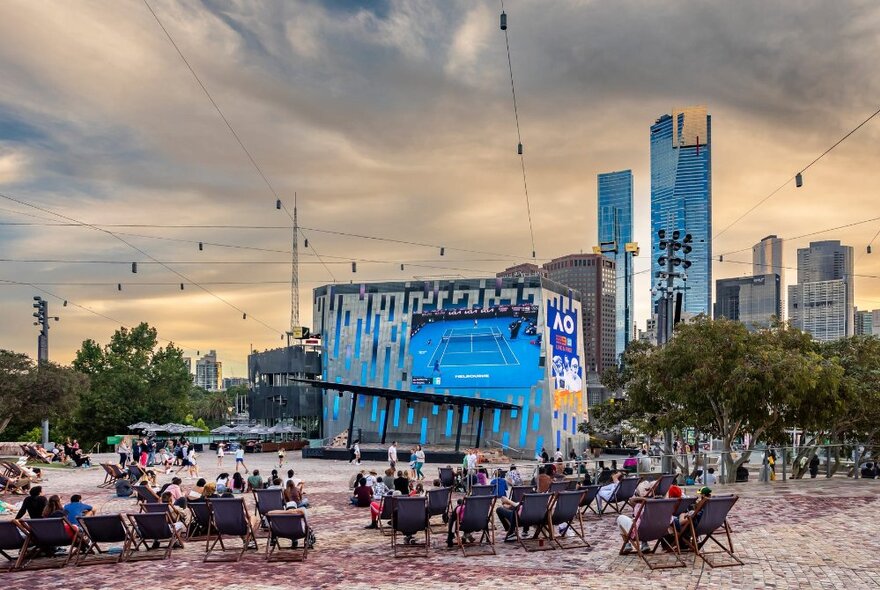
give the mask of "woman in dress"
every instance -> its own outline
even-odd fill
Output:
[[[218,442],[217,447],[217,468],[221,468],[223,464],[223,460],[225,452],[225,444],[222,442]]]

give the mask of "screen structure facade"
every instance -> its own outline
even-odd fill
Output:
[[[543,448],[581,451],[585,438],[576,431],[578,422],[586,419],[586,401],[583,390],[572,389],[583,376],[581,361],[583,354],[580,294],[538,275],[523,277],[327,285],[314,290],[314,327],[323,335],[323,373],[328,381],[455,396],[491,399],[521,406],[518,410],[490,410],[485,413],[481,438],[484,447],[501,447],[529,457]],[[453,446],[458,412],[449,406],[394,400],[389,408],[387,441]],[[359,396],[355,419],[356,436],[366,443],[380,441],[385,420],[385,401],[379,398]],[[336,436],[348,428],[350,395],[324,394],[324,437]],[[462,446],[467,446],[476,440],[477,418],[469,407],[463,413]],[[575,329],[567,335],[570,351],[554,348],[546,340],[560,335],[546,323],[550,312],[559,323],[559,330]],[[558,380],[551,362],[554,355],[560,356],[571,388],[557,389]]]

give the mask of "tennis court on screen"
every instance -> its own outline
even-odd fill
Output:
[[[519,361],[509,344],[505,341],[503,332],[494,325],[487,328],[450,328],[444,331],[441,337],[441,343],[434,352],[429,362],[432,366],[436,361],[442,367],[485,366],[499,366],[520,365]]]

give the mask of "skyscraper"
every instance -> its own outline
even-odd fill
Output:
[[[683,312],[711,314],[712,261],[711,186],[711,118],[705,106],[694,106],[674,110],[672,114],[662,115],[650,129],[651,153],[651,182],[652,276],[656,277],[661,268],[657,261],[660,254],[658,231],[689,233],[693,237],[692,251],[686,258],[693,264],[686,272],[686,281],[676,278],[673,286],[684,290]]]
[[[750,330],[769,327],[773,317],[781,318],[781,290],[780,277],[774,273],[745,277],[722,279],[716,280],[714,315],[716,319],[721,317],[742,322]]]
[[[617,272],[616,279],[616,322],[615,355],[623,354],[628,342],[632,340],[633,308],[633,266],[628,262],[625,250],[625,244],[633,241],[633,181],[631,169],[617,172],[598,174],[598,237],[600,244],[613,242],[617,251],[606,255],[615,260]]]
[[[854,335],[855,330],[853,280],[853,249],[836,241],[811,242],[809,247],[797,249],[798,266],[797,271],[798,283],[788,287],[788,316],[794,326],[808,332],[818,341],[830,341]]]
[[[616,296],[615,290],[617,273],[614,261],[604,256],[596,254],[572,254],[554,259],[543,265],[549,279],[580,292],[583,318],[584,351],[586,358],[584,366],[587,370],[599,372],[618,363],[615,351],[616,318],[615,314]]]
[[[783,240],[775,235],[769,235],[756,244],[752,247],[753,261],[753,267],[752,274],[756,276],[770,274],[779,274],[781,284],[784,284],[783,253]]]
[[[222,381],[222,362],[218,361],[215,349],[196,361],[195,385],[209,391],[216,391],[221,389]]]

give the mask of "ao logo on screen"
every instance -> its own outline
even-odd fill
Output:
[[[568,334],[574,334],[575,328],[575,324],[574,320],[571,316],[558,313],[557,312],[552,329],[562,331]]]

